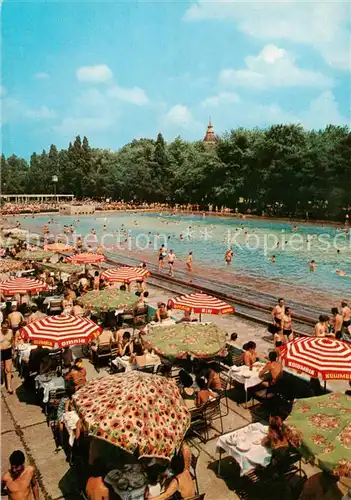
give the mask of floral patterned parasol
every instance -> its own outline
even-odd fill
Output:
[[[74,264],[65,263],[61,263],[57,262],[58,263],[43,263],[42,266],[50,270],[60,272],[71,274],[75,272],[79,272],[83,270],[83,266]]]
[[[190,415],[184,403],[174,382],[163,377],[136,371],[109,376],[93,380],[82,386],[73,397],[74,404],[80,417],[92,436],[109,442],[131,453],[137,452],[139,457],[154,457],[170,459],[176,450],[180,448],[184,436],[190,424]]]
[[[341,393],[331,393],[323,396],[297,400],[294,404],[293,411],[285,422],[289,434],[289,438],[293,445],[300,449],[302,454],[323,469],[333,473],[338,476],[351,477],[351,397]]]
[[[32,251],[22,251],[17,254],[16,257],[17,258],[24,260],[37,261],[42,261],[53,256],[53,253],[49,251],[41,250],[36,250]]]
[[[144,338],[144,342],[156,351],[160,355],[164,357],[175,358],[183,358],[189,354],[198,358],[206,358],[213,357],[218,354],[225,345],[226,339],[226,332],[222,330],[212,323],[206,324],[180,323],[180,324],[165,326],[157,326],[149,333]]]
[[[17,270],[22,268],[24,264],[22,261],[17,261],[9,259],[5,259],[0,261],[0,272],[5,273],[11,271]]]
[[[137,305],[137,301],[136,296],[131,293],[122,291],[118,289],[105,289],[101,290],[91,291],[86,294],[80,298],[80,302],[86,307],[90,309],[98,311],[99,310],[104,311],[111,310],[124,309],[133,307]]]

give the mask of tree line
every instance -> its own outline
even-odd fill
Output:
[[[329,125],[323,130],[305,130],[299,125],[274,125],[266,129],[249,129],[239,128],[224,134],[213,147],[206,147],[202,141],[188,142],[179,137],[167,144],[160,133],[155,140],[146,138],[134,140],[117,151],[93,148],[89,145],[88,138],[77,136],[67,149],[58,150],[53,143],[49,150],[31,154],[29,162],[15,155],[1,157],[1,194],[44,193],[53,193],[52,175],[58,175],[57,193],[73,194],[78,198],[86,197],[139,202],[158,202],[172,204],[199,204],[204,210],[210,204],[259,214],[263,212],[277,216],[323,218],[343,220],[351,202],[351,133],[347,127]]]

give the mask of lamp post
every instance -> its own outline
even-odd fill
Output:
[[[53,175],[52,177],[52,181],[54,186],[54,203],[55,209],[57,204],[56,192],[56,188],[58,180],[58,176],[57,175]]]

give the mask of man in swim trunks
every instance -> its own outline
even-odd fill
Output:
[[[164,244],[162,244],[158,251],[158,271],[160,272],[163,267],[164,263],[164,258],[167,254]]]
[[[341,303],[342,310],[341,312],[343,320],[343,326],[346,330],[351,324],[351,310],[349,306],[348,307],[348,302],[345,300],[344,299]]]
[[[168,254],[168,260],[169,270],[169,274],[172,278],[174,275],[174,264],[176,257],[176,256],[172,248]]]
[[[10,463],[10,470],[2,475],[2,486],[5,486],[7,490],[9,500],[33,500],[39,500],[39,488],[36,479],[34,467],[30,466],[25,467],[25,457],[22,451],[18,450],[12,453],[9,459]]]
[[[284,317],[285,311],[284,299],[280,298],[277,305],[273,308],[272,313],[273,322],[275,326],[281,330],[282,321]]]

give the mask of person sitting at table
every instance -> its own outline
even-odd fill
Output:
[[[64,297],[61,303],[63,314],[67,314],[67,315],[71,314],[73,305],[73,301],[68,293],[65,293]]]
[[[191,311],[185,310],[183,315],[180,319],[176,321],[177,325],[179,323],[186,323],[193,322],[197,322],[197,320],[196,318],[192,318],[191,313]]]
[[[283,423],[281,417],[277,416],[270,416],[269,421],[269,425],[268,432],[267,436],[262,439],[262,445],[273,450],[279,448],[285,447],[289,447],[289,443],[286,435],[283,428]]]
[[[73,305],[72,314],[75,316],[83,316],[84,314],[84,310],[81,306],[79,300],[77,300],[77,299],[73,301]]]
[[[97,458],[93,463],[91,467],[91,473],[86,485],[85,489],[88,500],[109,500],[109,490],[105,484],[103,479],[105,476],[107,471],[104,462],[101,458]]]
[[[119,356],[122,357],[126,356],[130,357],[133,353],[133,343],[131,339],[131,334],[127,331],[123,333],[122,341],[118,346]]]
[[[134,352],[131,354],[129,362],[134,365],[138,367],[143,367],[147,364],[146,361],[146,354],[145,350],[143,346],[140,342],[134,344]]]
[[[30,310],[31,311],[29,315],[26,320],[27,324],[29,324],[43,317],[44,316],[43,313],[40,312],[37,305],[33,305]]]
[[[227,344],[234,347],[237,347],[238,334],[236,333],[232,333],[229,341],[227,341]]]
[[[190,374],[183,369],[179,371],[179,379],[181,387],[180,392],[185,404],[189,408],[194,408],[196,399],[196,393],[193,387],[193,380]]]
[[[19,345],[24,343],[24,339],[22,334],[20,330],[28,324],[24,321],[19,324],[19,328],[15,334],[14,337],[14,347],[16,347],[17,349],[18,345]]]
[[[34,349],[30,351],[29,359],[28,364],[28,369],[29,373],[33,373],[37,374],[40,372],[40,368],[43,360],[49,353],[49,349],[42,347],[44,346],[39,345]]]
[[[166,307],[166,304],[164,303],[160,303],[158,304],[158,308],[156,311],[154,320],[157,322],[161,322],[165,320],[169,319],[169,312]]]
[[[182,453],[180,452],[173,457],[171,463],[171,468],[173,475],[168,483],[164,492],[159,495],[155,497],[149,497],[149,500],[165,500],[173,498],[184,499],[191,498],[195,496],[195,490],[193,481],[189,471],[185,466],[184,458]]]
[[[196,406],[198,407],[206,403],[211,399],[213,399],[217,398],[218,394],[209,389],[207,385],[207,381],[204,377],[200,377],[196,379],[196,382],[200,390],[197,394],[196,399]]]
[[[65,414],[70,412],[75,413],[75,411],[72,402],[72,396],[75,392],[73,386],[68,386],[66,390],[66,395],[60,399],[57,409],[57,414],[56,419],[58,423],[59,433],[61,446],[63,446],[63,437],[64,423],[63,419]],[[78,417],[73,417],[73,424],[75,431],[75,438],[78,442],[81,432],[82,424]],[[60,447],[56,450],[59,451]]]
[[[65,380],[68,384],[73,386],[74,390],[76,391],[86,383],[86,371],[84,367],[83,366],[83,360],[80,358],[76,358],[74,364],[71,368],[67,375],[65,376]]]
[[[220,366],[216,363],[214,362],[209,364],[209,371],[208,386],[210,389],[218,394],[221,394],[223,390],[222,384],[219,373],[220,371]]]
[[[9,314],[7,319],[13,332],[15,333],[19,328],[19,324],[24,321],[24,317],[23,316],[17,309],[17,305],[12,305],[11,309],[11,313]]]
[[[278,379],[282,376],[283,370],[282,363],[278,360],[278,356],[275,351],[271,351],[268,356],[269,360],[265,365],[259,372],[259,377],[263,380],[262,385],[267,387],[276,383]]]
[[[256,344],[255,342],[251,341],[250,341],[243,345],[244,353],[244,364],[247,366],[252,367],[255,362],[257,361]]]
[[[63,368],[71,368],[71,367],[74,363],[74,358],[72,350],[69,346],[65,346],[62,353],[62,362]]]

